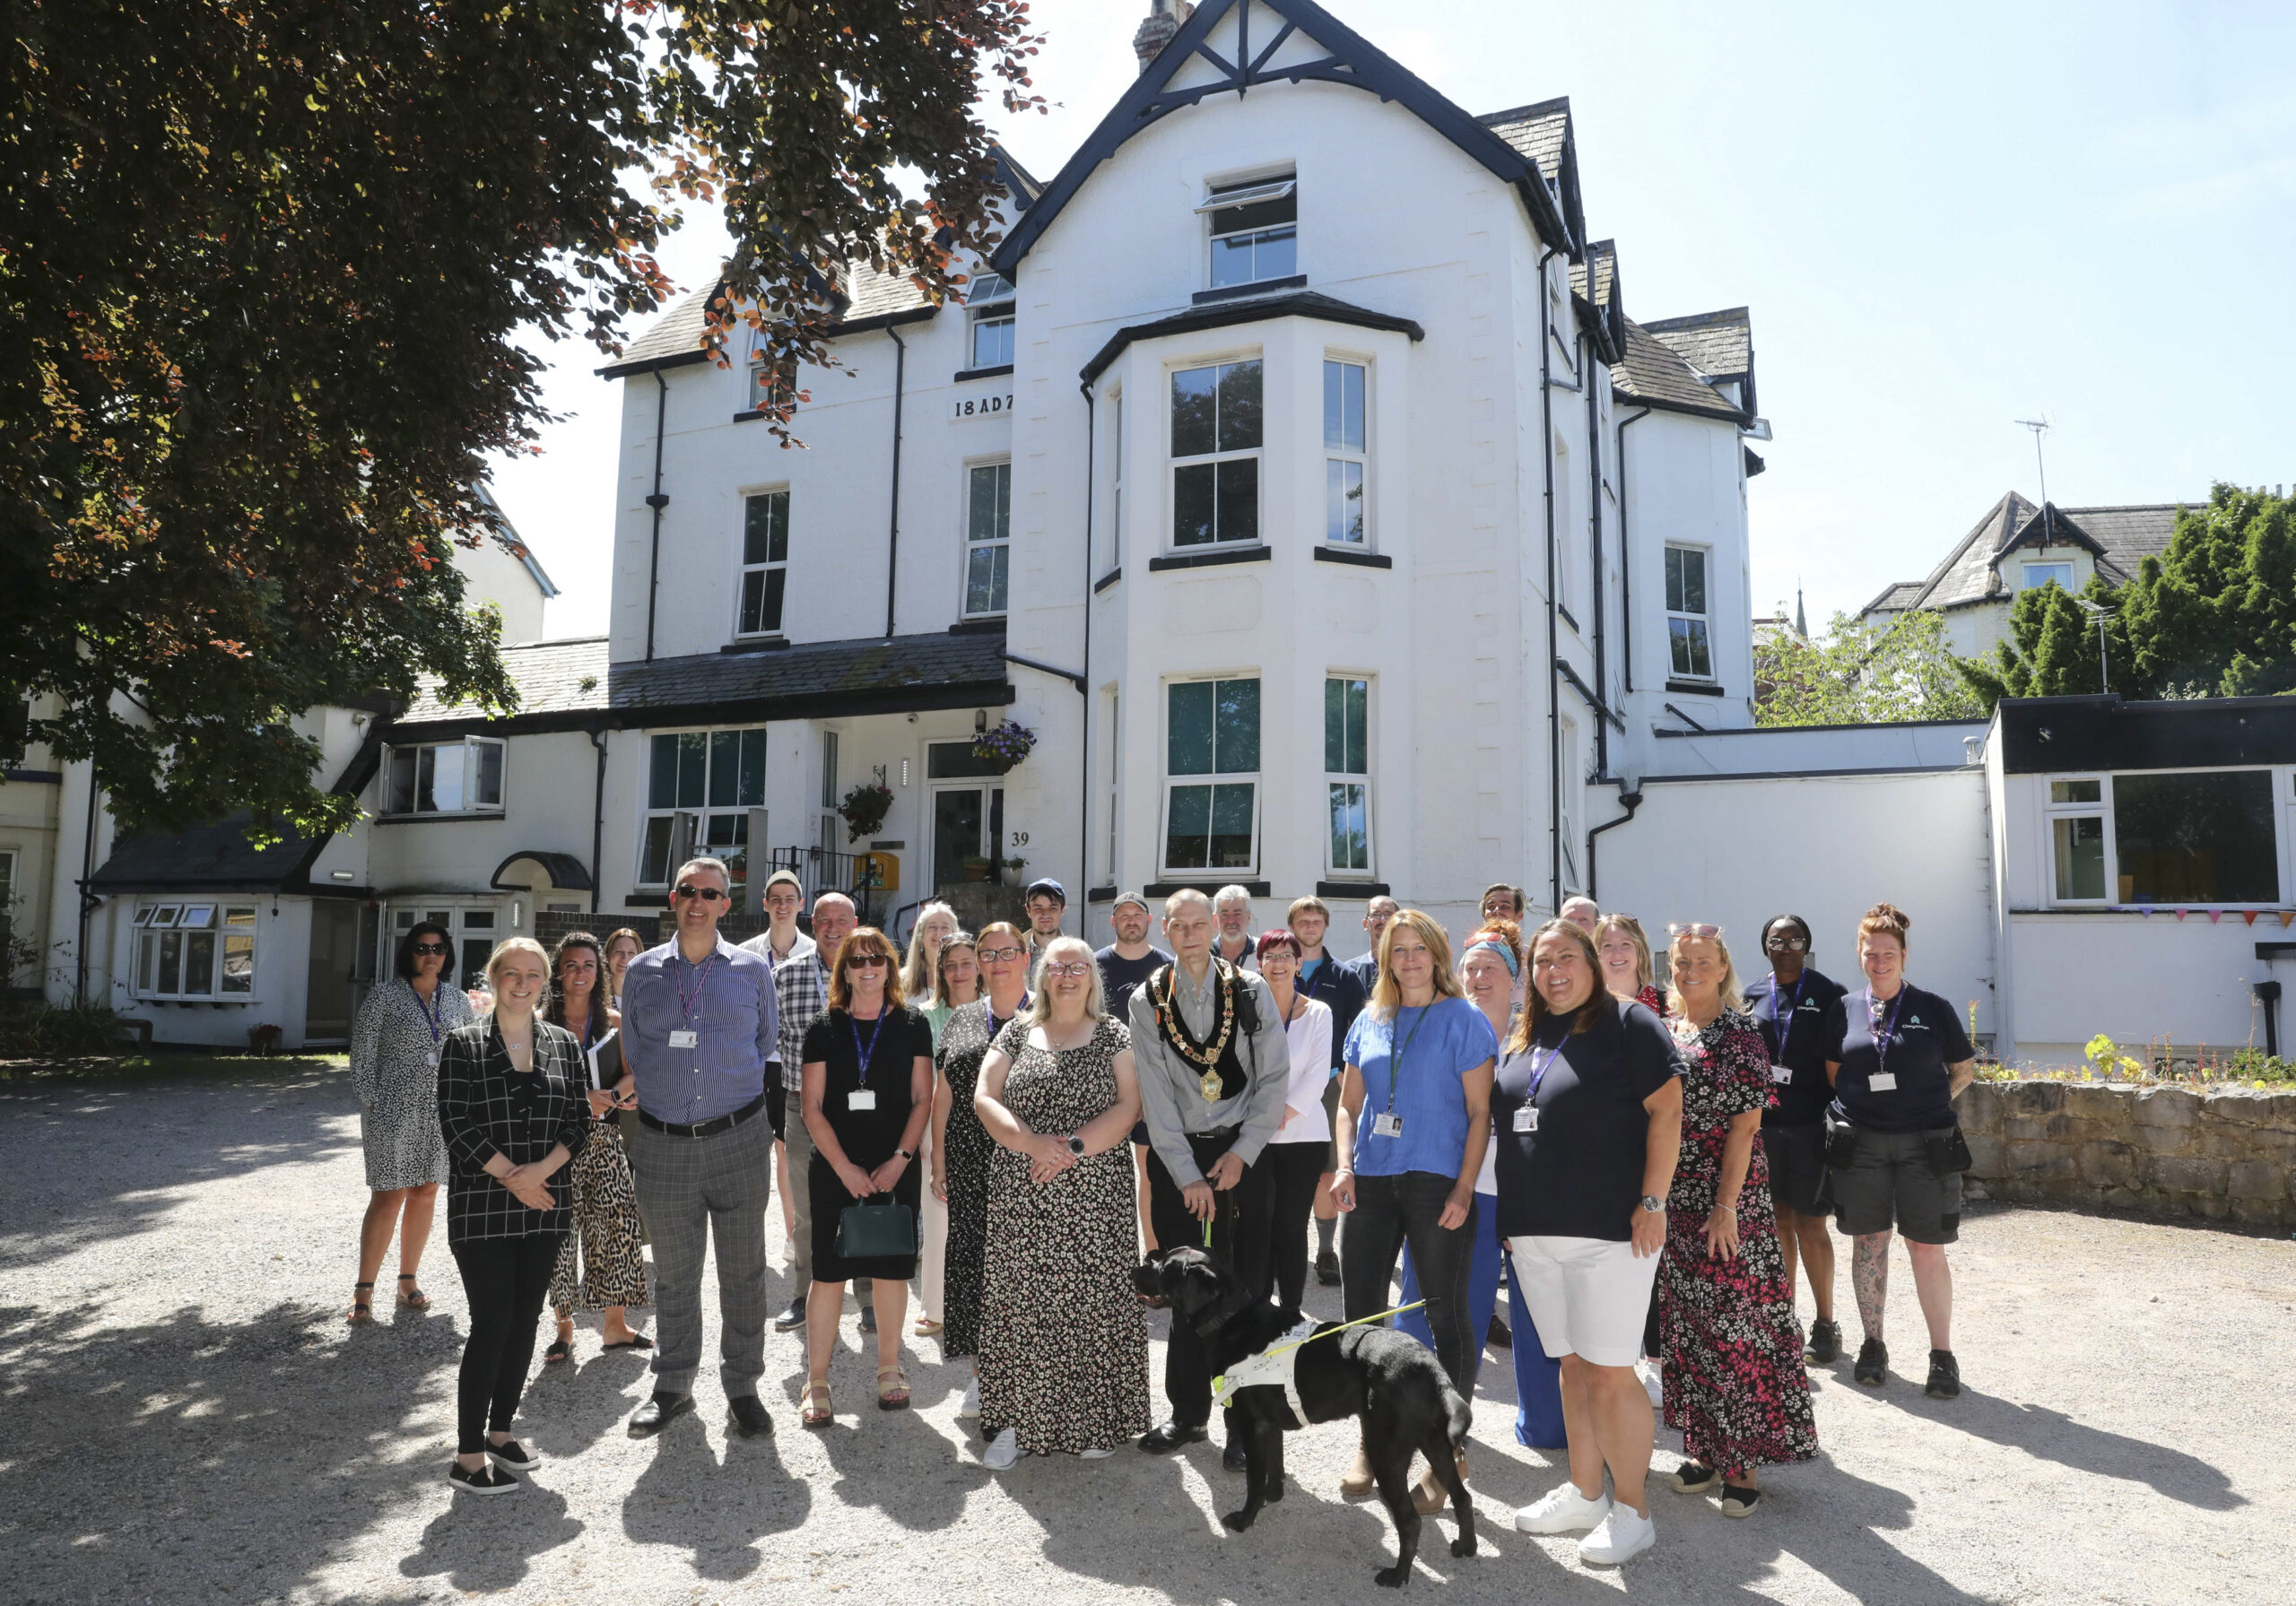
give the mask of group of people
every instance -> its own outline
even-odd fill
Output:
[[[1344,961],[1326,950],[1331,912],[1315,897],[1292,902],[1284,925],[1253,936],[1244,890],[1170,894],[1153,944],[1146,899],[1120,894],[1106,949],[1059,933],[1066,899],[1053,881],[1027,890],[1028,924],[963,932],[944,905],[921,910],[905,956],[837,892],[821,894],[802,933],[803,889],[784,871],[763,889],[769,930],[737,948],[718,933],[732,884],[723,864],[701,857],[679,868],[674,941],[647,951],[635,934],[504,942],[488,964],[493,1005],[483,1020],[442,977],[447,933],[418,925],[361,1017],[354,1051],[373,1196],[361,1243],[360,1321],[396,1222],[408,1306],[438,1181],[448,1180],[449,1237],[472,1313],[458,1393],[457,1489],[500,1493],[536,1460],[509,1436],[545,1298],[561,1318],[552,1359],[570,1352],[573,1304],[603,1310],[607,1347],[650,1350],[655,1387],[629,1424],[642,1437],[693,1408],[704,1248],[718,1252],[721,1382],[740,1431],[771,1431],[758,1390],[767,1324],[805,1328],[804,1425],[833,1419],[831,1366],[848,1281],[876,1343],[875,1405],[909,1403],[901,1350],[909,1280],[920,1283],[918,1333],[975,1366],[959,1415],[978,1419],[986,1463],[1004,1469],[1025,1454],[1169,1453],[1209,1437],[1213,1383],[1196,1332],[1172,1324],[1160,1411],[1151,1411],[1147,1321],[1129,1273],[1158,1245],[1209,1246],[1256,1295],[1298,1306],[1312,1266],[1354,1320],[1400,1319],[1470,1400],[1488,1341],[1512,1341],[1520,1442],[1568,1450],[1569,1479],[1514,1516],[1525,1532],[1578,1532],[1585,1560],[1616,1564],[1651,1545],[1652,1405],[1636,1363],[1657,1359],[1665,1419],[1684,1436],[1673,1486],[1750,1516],[1762,1500],[1759,1470],[1816,1453],[1806,1363],[1839,1356],[1829,1216],[1853,1239],[1861,1383],[1882,1384],[1888,1243],[1904,1234],[1931,1342],[1928,1393],[1958,1393],[1947,1264],[1967,1157],[1951,1109],[1975,1057],[1952,1007],[1905,982],[1907,917],[1878,904],[1858,925],[1857,992],[1814,969],[1807,922],[1779,915],[1760,933],[1767,973],[1743,987],[1723,932],[1709,924],[1668,927],[1663,992],[1641,925],[1578,898],[1525,938],[1523,892],[1494,885],[1465,941],[1385,896],[1367,907],[1368,954]],[[766,1214],[778,1163],[797,1295],[777,1316],[766,1298]],[[1793,1305],[1797,1265],[1818,1309],[1805,1343]],[[656,1298],[652,1345],[624,1317]],[[1444,1503],[1431,1468],[1414,1495],[1422,1512]],[[1372,1493],[1360,1454],[1341,1490]],[[1244,1463],[1232,1419],[1224,1461]]]

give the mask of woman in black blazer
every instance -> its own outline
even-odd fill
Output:
[[[496,1001],[491,1016],[446,1035],[439,1074],[439,1118],[449,1157],[448,1244],[465,1285],[470,1322],[457,1385],[457,1455],[447,1476],[454,1488],[482,1495],[506,1493],[517,1486],[504,1469],[532,1471],[540,1462],[509,1436],[533,1353],[540,1314],[561,1245],[570,1225],[570,1190],[565,1167],[586,1140],[587,1106],[578,1046],[571,1033],[536,1018],[549,983],[548,956],[531,938],[511,938],[497,947],[485,968]]]

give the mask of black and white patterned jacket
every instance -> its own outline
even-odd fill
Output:
[[[491,1016],[446,1034],[439,1074],[438,1111],[451,1167],[448,1219],[449,1244],[566,1231],[570,1226],[570,1165],[562,1167],[549,1179],[556,1205],[550,1211],[530,1210],[483,1168],[498,1151],[519,1166],[543,1160],[561,1142],[571,1155],[579,1152],[587,1133],[587,1076],[577,1041],[569,1031],[539,1020],[535,1023],[535,1071],[529,1077],[515,1071],[496,1023]]]

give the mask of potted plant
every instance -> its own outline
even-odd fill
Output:
[[[846,794],[837,811],[848,827],[849,841],[857,841],[881,829],[894,800],[892,790],[880,780],[859,783]]]
[[[961,862],[961,868],[964,879],[967,882],[986,882],[989,879],[992,863],[987,857],[980,855],[968,855]]]
[[[1018,889],[1024,885],[1022,875],[1029,862],[1025,858],[1018,855],[999,861],[1002,882],[1005,887]]]
[[[993,767],[997,774],[1008,773],[1026,759],[1038,742],[1036,733],[1009,718],[996,726],[977,734],[972,749],[975,758]]]
[[[250,1027],[248,1033],[251,1051],[257,1055],[268,1056],[277,1050],[283,1034],[283,1029],[279,1025],[265,1023]]]

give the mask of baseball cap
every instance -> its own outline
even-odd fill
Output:
[[[1028,885],[1024,892],[1024,901],[1040,895],[1049,896],[1065,906],[1066,900],[1064,888],[1058,881],[1049,878],[1039,878]]]
[[[1137,905],[1144,913],[1153,913],[1143,894],[1134,890],[1127,890],[1120,893],[1115,898],[1110,907],[1111,915],[1118,908],[1126,904]]]

